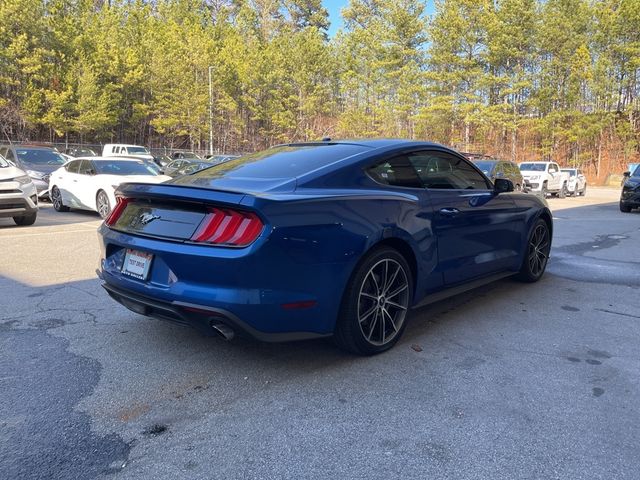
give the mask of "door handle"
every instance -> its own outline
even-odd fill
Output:
[[[461,212],[456,208],[443,208],[439,210],[440,214],[447,217],[452,217],[457,215]]]

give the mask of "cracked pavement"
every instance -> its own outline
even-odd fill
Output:
[[[196,331],[136,315],[108,298],[95,275],[99,255],[96,232],[100,218],[87,212],[58,213],[45,203],[34,227],[15,228],[10,220],[0,219],[0,469],[0,478],[23,479],[329,478],[574,479],[636,479],[640,470],[640,246],[640,213],[622,214],[617,209],[618,190],[591,188],[585,198],[549,199],[556,220],[552,256],[547,273],[540,283],[526,286],[508,279],[413,312],[405,336],[392,351],[373,358],[350,357],[323,341],[273,345],[238,339],[230,343],[200,336]]]

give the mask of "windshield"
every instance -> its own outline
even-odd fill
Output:
[[[635,170],[632,176],[639,176],[640,178],[640,165],[638,165],[635,169]]]
[[[182,158],[189,159],[200,159],[200,157],[196,154],[192,152],[180,152],[180,154],[179,154]]]
[[[127,147],[127,153],[140,154],[147,154],[150,152],[144,147],[132,146],[128,146],[130,147]]]
[[[141,161],[121,160],[123,161],[97,161],[93,160],[98,174],[119,175],[150,175],[154,176],[158,174],[153,168]]]
[[[26,163],[36,165],[62,165],[67,161],[58,153],[52,150],[38,149],[17,149],[16,152],[19,159]]]
[[[576,176],[576,170],[574,169],[561,169],[562,172],[565,172],[570,174],[570,176]]]
[[[475,161],[474,163],[481,171],[487,175],[491,173],[496,164],[496,162],[492,161]]]
[[[546,168],[546,164],[544,163],[523,163],[521,164],[520,165],[520,170],[523,171],[535,171],[544,172]]]

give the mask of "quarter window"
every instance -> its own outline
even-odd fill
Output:
[[[376,181],[385,185],[414,188],[423,188],[423,185],[418,176],[415,169],[407,157],[403,155],[386,160],[379,163],[368,169],[369,175]]]

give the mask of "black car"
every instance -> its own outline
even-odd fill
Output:
[[[32,180],[36,187],[38,197],[44,198],[48,197],[49,181],[50,174],[66,162],[65,158],[53,148],[28,145],[11,145],[0,145],[0,155],[14,164],[19,168],[25,171]]]
[[[634,208],[640,208],[640,165],[638,165],[633,172],[624,172],[624,181],[621,193],[619,207],[621,212],[628,213]]]
[[[524,179],[518,166],[514,162],[502,160],[484,160],[473,160],[473,163],[493,182],[498,178],[511,180],[516,190],[519,191],[523,190],[525,186]]]
[[[163,167],[162,173],[174,177],[180,175],[180,170],[184,168],[193,163],[197,163],[197,160],[180,159],[174,160],[168,164]]]
[[[172,153],[172,158],[176,160],[181,159],[194,160],[199,161],[197,160],[202,160],[202,158],[193,152],[187,151],[176,151]]]
[[[64,153],[68,155],[76,158],[81,157],[94,157],[99,155],[92,149],[87,147],[68,147]]]

